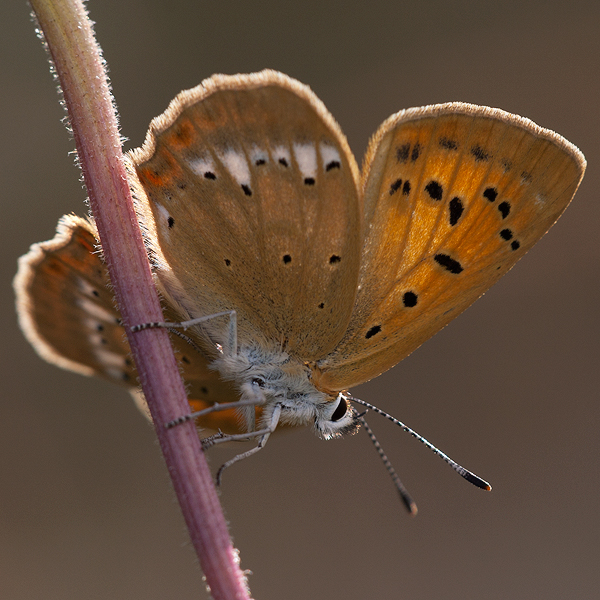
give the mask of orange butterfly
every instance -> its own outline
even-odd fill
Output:
[[[537,242],[565,209],[582,179],[586,162],[579,150],[557,134],[501,110],[460,103],[443,104],[401,111],[384,122],[371,140],[361,172],[337,123],[309,88],[274,70],[250,75],[214,76],[196,88],[180,93],[162,116],[153,120],[143,147],[129,154],[130,181],[166,319],[170,324],[192,321],[184,331],[172,327],[172,339],[193,410],[209,409],[198,420],[199,425],[245,438],[259,437],[258,450],[278,425],[314,425],[317,434],[327,439],[355,431],[364,422],[345,391],[390,369],[469,306]],[[40,355],[50,362],[86,375],[99,375],[136,390],[136,373],[107,278],[94,224],[78,217],[65,216],[54,239],[34,246],[21,260],[15,284],[21,328]],[[215,403],[237,402],[237,408],[215,411]]]

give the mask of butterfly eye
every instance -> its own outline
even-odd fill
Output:
[[[338,405],[331,416],[330,421],[334,422],[338,421],[344,417],[348,409],[347,403],[341,396]]]
[[[252,381],[252,385],[255,385],[261,388],[263,388],[265,387],[265,383],[264,379],[260,378],[253,378]]]
[[[360,427],[360,421],[355,417],[356,413],[347,400],[340,392],[336,399],[337,405],[333,402],[327,402],[318,407],[315,417],[315,431],[318,436],[327,440],[340,437],[346,435],[352,435],[356,433]],[[330,415],[328,411],[332,411]]]

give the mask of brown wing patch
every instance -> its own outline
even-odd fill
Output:
[[[138,209],[144,224],[158,276],[166,293],[190,315],[195,317],[235,309],[238,315],[238,336],[241,344],[259,340],[282,347],[304,360],[319,357],[331,350],[344,334],[356,292],[361,240],[361,214],[357,190],[357,168],[344,136],[327,110],[308,88],[280,74],[266,71],[254,75],[229,77],[217,76],[178,96],[164,115],[153,121],[145,146],[132,154],[140,185],[135,184]],[[221,322],[205,326],[212,339],[223,339]]]

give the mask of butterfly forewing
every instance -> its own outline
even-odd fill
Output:
[[[459,314],[506,272],[549,228],[568,205],[584,172],[585,162],[578,150],[558,135],[502,111],[458,103],[405,111],[389,119],[375,136],[370,147],[363,176],[366,238],[360,273],[357,300],[346,335],[334,352],[319,363],[322,385],[330,389],[343,389],[363,382],[392,367]]]
[[[235,308],[238,318],[238,338],[242,344],[265,339],[304,359],[318,358],[332,349],[346,330],[356,291],[362,232],[355,161],[337,124],[309,89],[280,74],[265,72],[256,75],[231,77],[217,76],[195,89],[181,94],[162,117],[154,121],[145,147],[133,155],[142,189],[137,191],[139,211],[148,231],[147,240],[156,260],[156,271],[166,293],[188,314],[196,318]],[[225,320],[215,321],[204,326],[211,340],[223,341]]]

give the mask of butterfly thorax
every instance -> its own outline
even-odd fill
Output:
[[[239,347],[237,354],[217,358],[210,367],[218,371],[223,379],[234,382],[239,389],[241,401],[254,401],[263,408],[259,429],[275,426],[277,423],[290,426],[303,426],[313,424],[317,436],[327,439],[358,431],[358,424],[353,410],[342,394],[332,395],[317,389],[311,380],[311,371],[309,367],[284,351],[267,349],[259,344]],[[248,430],[254,430],[254,410],[249,413],[244,413]],[[279,415],[278,420],[274,417],[275,412]]]

